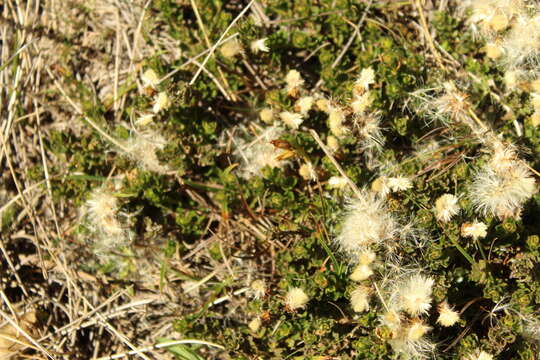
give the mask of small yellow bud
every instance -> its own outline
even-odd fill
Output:
[[[238,40],[234,39],[229,41],[222,45],[220,51],[222,55],[223,56],[227,58],[232,58],[242,53],[243,49],[242,50],[242,46]]]
[[[260,120],[267,124],[272,124],[274,120],[274,113],[272,109],[270,108],[263,108],[259,113]]]
[[[487,43],[485,47],[486,56],[492,59],[496,59],[503,55],[503,48],[498,45],[494,43]]]
[[[329,135],[327,139],[327,145],[330,150],[330,151],[335,152],[339,150],[339,142],[337,138],[335,136]]]
[[[141,79],[144,85],[144,86],[149,87],[155,88],[159,83],[159,77],[156,72],[152,69],[148,69],[142,74]]]
[[[256,317],[250,321],[248,325],[249,329],[253,332],[258,332],[262,324],[262,322],[260,318],[258,317]]]
[[[351,280],[359,282],[368,279],[372,274],[373,276],[373,272],[369,265],[362,264],[358,264],[353,271],[350,276]]]

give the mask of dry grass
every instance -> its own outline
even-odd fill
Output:
[[[7,0],[0,8],[0,122],[0,165],[1,171],[0,215],[18,209],[13,221],[0,236],[2,287],[1,293],[0,358],[71,359],[110,359],[121,358],[164,359],[173,358],[164,349],[171,345],[194,342],[208,345],[207,349],[220,349],[217,345],[204,343],[204,339],[174,341],[157,345],[159,338],[179,338],[172,329],[172,322],[181,313],[196,311],[203,304],[202,295],[206,284],[243,277],[247,286],[251,277],[249,260],[239,265],[226,257],[225,263],[216,263],[208,253],[208,246],[218,241],[224,255],[229,250],[223,248],[224,239],[236,238],[248,243],[265,232],[250,219],[238,219],[239,224],[231,227],[231,221],[217,218],[223,225],[183,258],[177,255],[165,260],[160,251],[165,239],[153,239],[143,247],[136,248],[137,267],[144,269],[144,276],[128,285],[102,275],[96,276],[79,269],[81,260],[89,258],[88,248],[74,237],[74,228],[80,216],[68,199],[52,200],[51,179],[60,175],[48,173],[51,167],[65,168],[59,160],[45,149],[44,142],[51,130],[69,130],[82,135],[91,130],[80,119],[83,114],[82,105],[74,95],[78,92],[67,78],[75,78],[88,86],[96,98],[112,107],[118,122],[126,101],[126,94],[119,91],[127,83],[138,82],[140,63],[147,57],[160,52],[165,60],[177,60],[182,56],[178,42],[170,37],[162,18],[148,15],[149,0],[122,1],[118,0],[28,0]],[[211,306],[229,301],[231,313],[243,301],[245,290],[214,300]],[[191,269],[189,264],[201,258],[209,259],[213,268]],[[33,181],[30,171],[36,164],[42,167],[44,181]],[[186,277],[170,276],[162,279],[159,272],[164,266]],[[215,47],[208,43],[209,52],[200,55],[211,56]],[[205,202],[203,198],[193,193],[194,200]],[[196,282],[184,280],[190,277],[203,280]],[[223,74],[214,80],[221,83]],[[223,33],[225,41],[230,34]]]

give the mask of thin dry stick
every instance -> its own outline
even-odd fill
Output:
[[[205,72],[208,75],[225,97],[226,99],[230,101],[232,99],[231,98],[227,92],[222,86],[213,74],[205,68],[204,68],[202,64],[201,64],[195,60],[192,60],[192,62]]]
[[[424,32],[424,34],[428,42],[428,44],[434,56],[439,67],[443,68],[441,69],[446,69],[436,48],[434,44],[434,42],[428,27],[427,22],[425,18],[422,6],[420,2],[420,0],[415,0],[415,4],[419,13],[420,18]]]
[[[370,0],[361,18],[357,24],[355,30],[346,44],[339,55],[336,59],[332,64],[331,67],[332,69],[336,67],[341,61],[343,57],[346,53],[352,44],[356,37],[360,34],[359,30],[365,20],[373,1],[374,0]]]
[[[334,165],[342,177],[346,179],[348,184],[355,194],[359,197],[362,197],[361,192],[354,182],[348,177],[342,168],[322,141],[314,129],[309,129],[311,135]]]
[[[193,85],[202,71],[202,69],[206,64],[209,59],[214,53],[218,45],[228,32],[236,23],[250,8],[254,2],[256,0],[251,0],[248,4],[238,15],[225,30],[218,40],[210,50],[208,54],[204,60],[201,66],[192,79],[189,84],[190,86]]]
[[[203,22],[198,10],[195,0],[191,0],[191,4],[197,19],[199,27],[200,27],[204,37],[206,45],[210,48],[211,44],[207,34],[206,29]],[[219,66],[217,67],[218,71],[221,78],[224,84],[224,86],[227,90],[229,89],[229,85],[223,72]],[[226,92],[233,101],[236,101],[236,96],[232,93]]]
[[[116,27],[116,31],[115,54],[115,58],[114,81],[113,107],[115,111],[115,116],[118,110],[118,87],[119,77],[120,55],[120,35],[121,31],[120,26],[120,15],[119,13],[120,11],[117,7],[115,13]]]
[[[51,359],[55,360],[54,359],[54,357],[44,348],[24,330],[14,321],[7,314],[0,310],[0,315],[6,319],[12,327],[16,329],[20,333],[28,340],[37,348]]]
[[[57,235],[60,239],[60,229],[59,225],[55,206],[53,200],[52,190],[48,168],[44,149],[41,131],[41,127],[40,116],[38,109],[38,105],[35,99],[34,102],[34,106],[36,110],[35,112],[37,123],[37,130],[42,161],[44,174],[45,175],[46,185],[48,191],[52,213]]]
[[[78,114],[82,116],[93,128],[110,142],[125,152],[129,152],[129,149],[123,145],[118,141],[108,134],[89,118],[85,116],[85,115],[81,108],[76,105],[75,103],[66,93],[48,67],[46,69],[49,75],[53,80],[56,86],[62,94],[75,110]]]
[[[18,284],[21,288],[24,294],[28,297],[29,295],[26,288],[19,275],[18,272],[15,267],[5,248],[3,238],[0,237],[0,249],[16,279]]]
[[[174,70],[169,73],[159,80],[159,84],[160,83],[169,78],[184,68],[188,65],[192,63],[197,59],[203,56],[209,52],[210,52],[210,49],[206,49],[206,50],[191,58],[181,65],[179,66]],[[218,46],[223,44],[229,41],[238,36],[238,33],[234,33],[228,37],[219,42],[218,41]]]

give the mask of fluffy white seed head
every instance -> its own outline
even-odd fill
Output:
[[[375,73],[374,71],[371,67],[369,68],[362,69],[362,70],[359,76],[355,82],[355,92],[360,93],[360,94],[368,90],[370,85],[374,83],[375,81]]]
[[[313,165],[310,161],[306,163],[302,164],[299,169],[299,173],[301,177],[305,180],[309,181],[313,181],[317,180],[317,174]]]
[[[465,360],[493,360],[493,356],[487,352],[479,350],[472,354],[471,354],[464,359]]]
[[[88,217],[96,228],[108,234],[116,235],[122,232],[121,227],[116,218],[118,211],[118,202],[116,197],[103,188],[93,190],[86,202],[86,212]]]
[[[265,123],[271,125],[274,121],[274,113],[272,109],[270,108],[263,108],[259,113],[259,118]]]
[[[105,188],[97,188],[92,191],[82,210],[83,214],[86,218],[86,225],[92,233],[91,241],[93,242],[96,252],[102,255],[108,255],[111,249],[116,249],[125,245],[129,241],[128,233],[120,221],[119,216],[119,208],[117,198]]]
[[[156,151],[162,150],[166,144],[165,138],[156,132],[148,130],[143,133],[136,134],[128,139],[124,146],[127,151],[126,155],[134,161],[137,162],[140,167],[148,171],[159,173],[166,173],[170,170],[168,166],[161,164],[156,154]]]
[[[300,125],[303,121],[302,115],[300,114],[287,111],[284,111],[279,114],[280,118],[283,122],[287,126],[292,129],[298,129]]]
[[[159,93],[158,93],[154,101],[153,110],[154,113],[158,113],[163,110],[165,110],[170,107],[171,103],[170,99],[167,93],[165,92],[161,92]]]
[[[398,192],[408,190],[408,189],[412,188],[412,183],[410,179],[405,177],[399,176],[397,177],[388,177],[387,182],[388,186],[392,192]]]
[[[328,123],[331,133],[335,136],[339,138],[344,136],[348,131],[348,130],[343,124],[345,120],[345,115],[342,109],[335,107],[331,107],[329,111]]]
[[[372,192],[363,191],[361,196],[351,201],[347,208],[347,213],[344,218],[342,225],[341,231],[336,239],[342,251],[356,262],[359,254],[364,251],[367,247],[387,242],[394,239],[397,234],[398,228],[397,222],[386,207],[383,199],[377,198]]]
[[[417,316],[422,314],[426,314],[431,307],[431,300],[432,288],[434,284],[434,280],[432,278],[417,274],[411,276],[402,283],[401,283],[397,289],[399,297],[400,308],[412,316]]]
[[[372,274],[373,276],[373,271],[369,265],[365,264],[358,264],[353,270],[353,271],[350,276],[351,280],[358,282],[368,279]]]
[[[148,69],[141,75],[141,79],[145,87],[149,87],[156,88],[156,87],[159,83],[159,77],[156,72],[152,69]]]
[[[471,223],[464,223],[461,227],[461,235],[464,237],[471,238],[475,240],[478,239],[484,238],[487,234],[487,225],[482,222],[475,222]]]
[[[333,189],[339,189],[341,190],[346,188],[348,184],[348,182],[346,178],[338,176],[332,176],[332,177],[328,179],[328,186]]]
[[[472,12],[470,20],[473,25],[473,30],[478,32],[487,37],[493,37],[498,32],[504,31],[513,21],[515,16],[524,11],[524,2],[521,0],[470,0],[468,1],[463,1],[463,5],[467,7],[471,7]]]
[[[521,15],[516,17],[515,22],[503,40],[503,47],[506,55],[505,60],[509,68],[517,68],[523,66],[537,66],[540,61],[540,16],[531,17],[527,15]]]
[[[353,118],[353,126],[359,136],[359,143],[362,150],[381,150],[384,143],[384,139],[380,123],[380,117],[376,114],[364,114],[362,115],[355,115]]]
[[[458,214],[460,209],[458,203],[458,198],[451,194],[444,194],[438,198],[435,202],[435,209],[436,217],[439,221],[444,222],[448,222],[454,215]]]
[[[243,49],[241,44],[237,39],[233,39],[228,41],[220,47],[220,54],[226,58],[233,58],[243,52]]]
[[[262,38],[251,42],[250,47],[253,53],[258,54],[256,53],[263,52],[269,52],[270,49],[269,48],[266,43],[267,39],[268,38]]]
[[[469,195],[476,209],[483,215],[493,215],[500,218],[515,217],[519,217],[524,203],[536,193],[537,189],[535,180],[529,170],[523,162],[518,160],[513,148],[506,148],[501,146],[496,148],[493,156],[490,162],[484,166],[474,175],[472,184],[469,190]]]
[[[293,311],[304,307],[309,301],[309,296],[305,293],[303,289],[296,287],[292,287],[294,288],[290,288],[285,296],[285,304],[288,309]]]
[[[261,176],[263,168],[267,166],[271,168],[284,168],[289,162],[281,158],[285,151],[274,146],[271,141],[278,139],[284,132],[283,128],[276,126],[270,126],[263,131],[253,140],[248,143],[241,139],[237,140],[237,146],[234,154],[241,164],[239,167],[239,173],[241,177],[248,179],[254,176]]]
[[[298,71],[293,69],[288,72],[285,79],[286,83],[286,90],[289,96],[295,97],[297,96],[299,91],[302,87],[304,85],[304,81],[301,75]]]
[[[459,313],[451,308],[448,304],[447,302],[444,302],[439,305],[438,311],[439,309],[439,316],[437,320],[437,323],[445,327],[449,327],[454,325],[455,324],[459,321]]]
[[[371,289],[367,287],[363,286],[359,286],[351,292],[351,297],[350,301],[352,307],[355,312],[363,312],[369,310],[369,302],[371,294]]]
[[[314,98],[310,96],[306,96],[297,100],[295,104],[294,110],[304,116],[311,110],[314,102]]]
[[[266,284],[264,280],[260,279],[253,281],[250,285],[250,292],[255,299],[260,299],[264,297],[266,293]]]

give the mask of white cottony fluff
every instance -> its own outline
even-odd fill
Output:
[[[512,148],[500,146],[496,146],[492,160],[480,169],[474,176],[473,182],[469,190],[469,195],[474,205],[479,212],[484,215],[493,215],[500,218],[515,217],[519,217],[524,203],[536,193],[537,189],[535,181],[525,163],[517,159],[517,156]]]
[[[143,168],[148,171],[152,171],[158,173],[165,173],[171,170],[167,166],[161,164],[156,154],[156,151],[162,150],[166,144],[165,138],[156,132],[152,131],[146,131],[143,133],[139,133],[129,138],[125,145],[126,151],[126,155],[139,164]]]
[[[440,221],[444,222],[448,222],[451,218],[459,212],[459,208],[458,201],[457,197],[451,194],[445,194],[436,199],[435,206],[436,218]]]
[[[383,243],[394,238],[397,234],[398,228],[397,222],[385,206],[385,200],[377,198],[372,192],[363,191],[359,197],[351,201],[348,207],[342,226],[341,231],[336,240],[341,250],[355,261],[358,261],[358,255],[370,245]]]
[[[276,126],[270,126],[263,131],[254,140],[249,143],[245,143],[244,140],[239,140],[236,149],[234,153],[236,157],[241,163],[239,167],[239,175],[247,179],[253,176],[258,176],[262,175],[262,169],[267,166],[271,168],[281,168],[288,164],[288,162],[279,158],[285,151],[274,146],[271,141],[278,139],[284,132],[283,128]]]
[[[434,284],[434,280],[429,277],[417,274],[411,276],[402,283],[398,285],[397,289],[400,308],[412,316],[417,316],[422,314],[426,314],[431,307],[431,300],[432,288]]]

